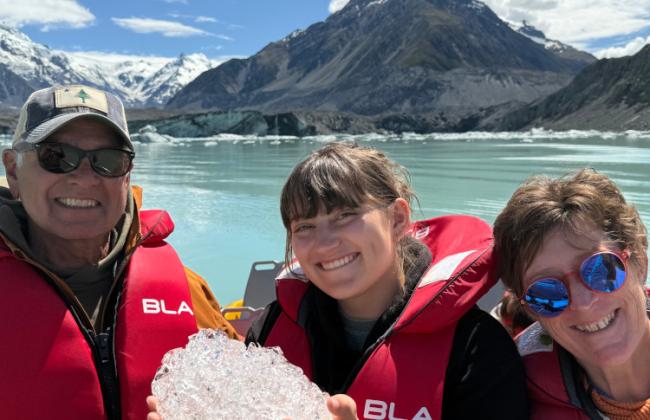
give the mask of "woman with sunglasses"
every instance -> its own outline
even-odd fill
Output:
[[[505,285],[513,291],[536,322],[518,337],[518,346],[525,363],[532,419],[602,419],[650,419],[650,323],[646,310],[647,241],[645,228],[636,209],[627,203],[618,187],[606,176],[590,170],[582,170],[576,174],[558,179],[534,177],[525,182],[514,194],[494,223],[496,250],[500,256],[498,272]]]

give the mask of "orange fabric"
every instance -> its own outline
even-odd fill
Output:
[[[597,408],[611,420],[639,420],[650,419],[650,399],[637,402],[618,402],[604,397],[594,390],[592,392],[592,399]]]
[[[204,279],[196,273],[185,266],[185,271],[190,289],[194,314],[198,328],[222,329],[230,338],[243,339],[235,330],[233,326],[222,316],[220,306]]]
[[[132,194],[136,204],[136,207],[139,211],[142,207],[142,196],[143,190],[141,186],[136,185],[132,185],[131,188]]]

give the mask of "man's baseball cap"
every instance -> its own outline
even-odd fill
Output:
[[[82,117],[98,119],[115,129],[123,139],[125,145],[129,150],[133,150],[133,145],[129,136],[123,104],[115,95],[95,88],[81,85],[66,85],[46,88],[33,92],[21,109],[17,126],[13,137],[12,148],[38,143],[44,140],[57,130],[69,122]]]

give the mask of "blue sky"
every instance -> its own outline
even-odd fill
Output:
[[[314,23],[321,21],[344,6],[348,0],[71,0],[0,0],[0,19],[18,26],[34,40],[56,49],[72,51],[94,51],[135,55],[176,56],[182,53],[203,53],[211,58],[253,55],[269,42],[280,39],[296,29],[303,29]],[[633,53],[650,41],[650,0],[484,0],[501,18],[515,22],[526,20],[546,33],[550,37],[602,56],[618,56]]]
[[[12,13],[9,7],[44,9],[41,13],[33,13],[19,22],[21,30],[37,42],[62,50],[99,51],[143,55],[176,56],[181,53],[201,52],[209,57],[253,55],[271,41],[281,39],[292,31],[325,19],[329,15],[328,0],[105,0],[76,0],[26,1],[7,1],[1,0],[0,5],[0,15]],[[60,4],[71,6],[56,18]],[[17,10],[14,16],[23,15],[22,10]]]

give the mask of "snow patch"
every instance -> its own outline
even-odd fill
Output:
[[[561,53],[569,48],[567,45],[559,41],[546,38],[543,32],[525,22],[517,23],[519,22],[505,21],[510,27],[512,29],[522,35],[530,39],[536,43],[544,46],[548,50]]]
[[[389,0],[374,0],[367,4],[366,7],[375,6],[377,5],[381,5],[387,2]]]
[[[288,35],[284,37],[281,41],[282,42],[287,42],[299,36],[305,32],[305,30],[301,29],[300,29],[292,31],[289,35]]]
[[[477,0],[472,0],[468,5],[469,8],[478,10],[482,10],[486,8],[487,7],[484,3]]]

